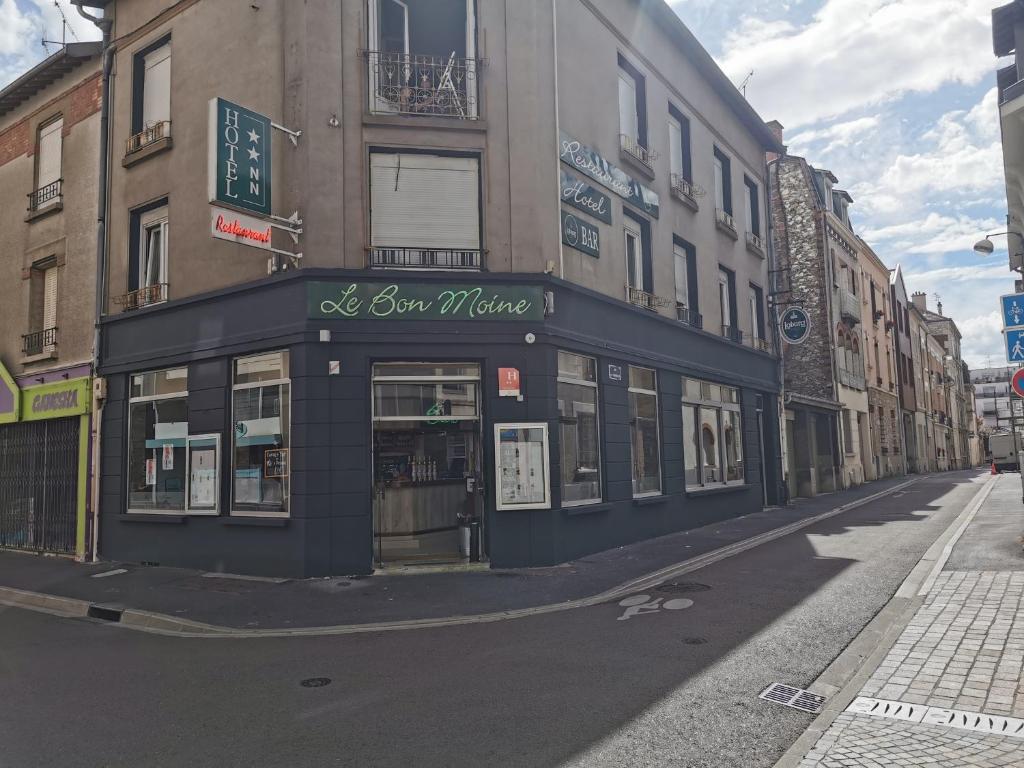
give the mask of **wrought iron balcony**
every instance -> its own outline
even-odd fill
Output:
[[[648,169],[653,171],[653,163],[657,158],[657,153],[640,144],[636,138],[627,134],[620,134],[620,150],[627,156],[638,162]]]
[[[861,303],[858,296],[847,289],[838,287],[840,312],[841,318],[846,321],[848,325],[855,325],[861,322]]]
[[[703,320],[702,316],[699,312],[692,310],[681,304],[677,303],[677,319],[684,324],[697,329],[703,329]]]
[[[699,209],[698,197],[704,197],[705,191],[701,187],[686,179],[680,174],[676,173],[672,173],[670,177],[671,194],[695,210]]]
[[[168,294],[168,283],[155,283],[114,298],[114,303],[122,306],[123,311],[129,311],[166,301]]]
[[[738,239],[738,235],[734,219],[731,214],[720,208],[715,208],[716,222],[716,227],[734,239]]]
[[[395,52],[366,51],[369,83],[370,112],[380,114],[428,115],[472,119],[478,118],[477,72],[484,62],[478,59],[458,58],[454,53],[446,57]]]
[[[865,379],[863,374],[858,373],[839,368],[838,373],[840,384],[850,388],[861,390],[865,390]]]
[[[130,154],[158,141],[166,138],[170,138],[171,132],[171,123],[169,120],[157,122],[152,125],[145,128],[127,139],[125,154]]]
[[[764,240],[758,235],[752,232],[748,231],[746,233],[746,241],[747,249],[756,255],[764,258],[766,254]]]
[[[22,336],[23,342],[22,351],[25,356],[33,356],[52,351],[56,347],[58,327],[54,327],[28,334]]]
[[[28,194],[28,212],[34,213],[40,210],[62,202],[62,179],[58,179]]]
[[[377,248],[370,248],[367,266],[374,268],[401,269],[477,270],[481,270],[482,254],[481,250],[443,249]]]
[[[746,341],[751,347],[759,351],[770,353],[772,348],[770,339],[761,337],[747,336]]]
[[[722,336],[731,341],[738,344],[742,344],[744,336],[742,330],[734,326],[726,325],[722,325]]]
[[[627,301],[632,304],[655,312],[660,307],[666,306],[670,304],[667,300],[650,293],[637,288],[632,287],[627,284],[625,287]]]

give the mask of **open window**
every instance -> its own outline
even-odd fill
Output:
[[[370,112],[433,115],[471,119],[478,117],[476,30],[475,0],[368,0],[368,61]]]
[[[131,237],[129,248],[129,293],[114,300],[130,310],[166,301],[168,293],[168,202],[166,198],[131,211],[130,216]]]

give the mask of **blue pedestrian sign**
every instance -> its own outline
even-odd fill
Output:
[[[1004,331],[1006,344],[1007,360],[1010,363],[1024,363],[1024,328],[1018,329],[1008,329]]]
[[[1009,328],[1024,327],[1024,293],[1018,293],[1014,294],[1001,296],[1001,306],[1004,328]]]

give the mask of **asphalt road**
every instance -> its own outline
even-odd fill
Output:
[[[0,767],[33,766],[669,766],[770,767],[811,721],[811,716],[758,700],[757,694],[773,680],[805,686],[816,678],[884,604],[923,554],[970,501],[985,477],[965,472],[927,478],[904,491],[690,574],[685,579],[703,586],[650,590],[651,599],[694,601],[626,617],[627,607],[613,604],[500,623],[367,635],[280,639],[183,639],[139,633],[114,626],[14,610],[0,612]],[[332,681],[324,687],[302,687],[301,680],[324,677]]]

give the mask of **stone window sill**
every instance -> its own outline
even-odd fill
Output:
[[[159,154],[172,148],[173,142],[171,135],[152,142],[137,150],[126,155],[122,161],[122,166],[128,168],[153,156]]]
[[[28,213],[24,219],[26,223],[33,222],[63,210],[63,201],[58,201],[44,206]]]
[[[740,483],[729,485],[722,485],[714,487],[686,489],[686,497],[701,497],[740,492],[747,491],[754,487],[752,484]]]

